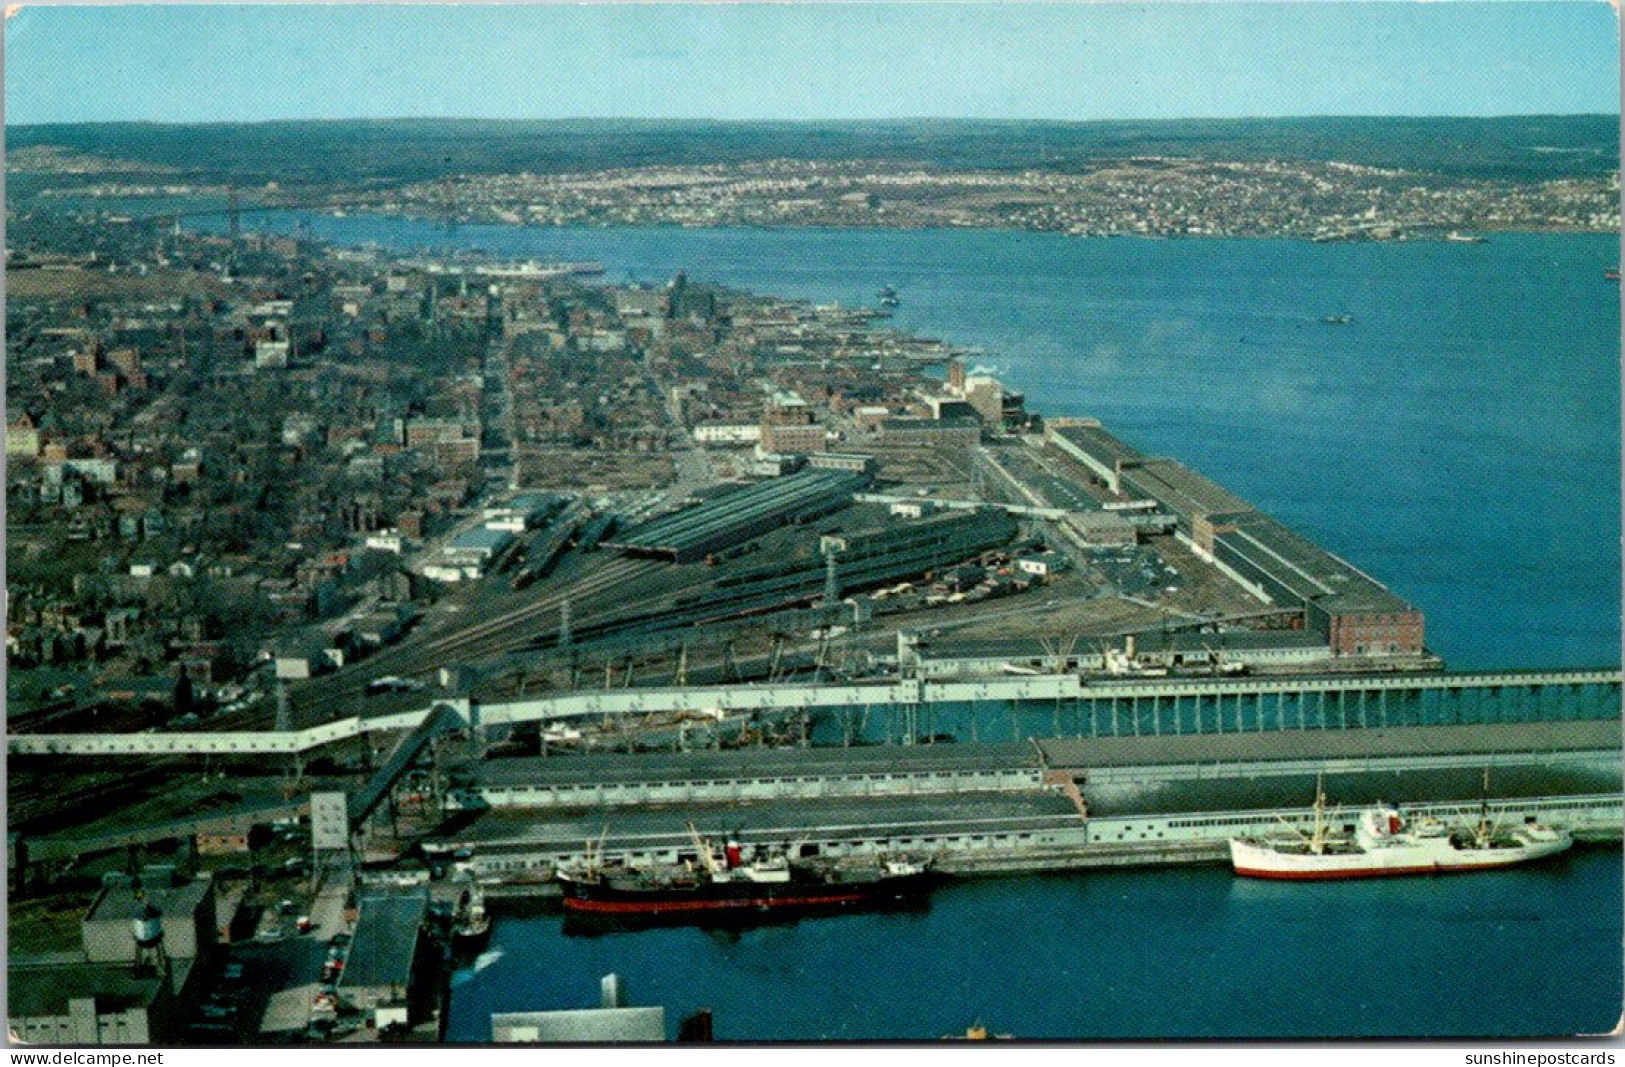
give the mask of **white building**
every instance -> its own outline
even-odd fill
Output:
[[[692,435],[697,443],[705,445],[732,446],[745,446],[757,444],[761,439],[761,428],[759,424],[709,424],[696,426],[692,431]]]

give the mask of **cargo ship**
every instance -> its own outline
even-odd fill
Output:
[[[729,838],[720,851],[690,827],[700,862],[671,865],[630,867],[603,864],[590,851],[587,860],[577,868],[560,870],[557,879],[563,892],[562,903],[567,912],[628,917],[696,917],[704,915],[828,910],[918,897],[926,892],[935,878],[928,865],[894,857],[859,863],[816,859],[792,861],[783,851],[746,857],[744,846]]]
[[[1503,829],[1492,822],[1485,802],[1475,825],[1455,828],[1436,818],[1406,819],[1397,807],[1380,803],[1361,812],[1352,835],[1333,835],[1328,829],[1324,811],[1325,794],[1317,788],[1314,826],[1308,834],[1288,824],[1296,836],[1280,838],[1235,838],[1228,843],[1235,872],[1244,877],[1287,880],[1333,880],[1460,872],[1508,867],[1553,856],[1570,848],[1574,840],[1568,832],[1531,823]]]

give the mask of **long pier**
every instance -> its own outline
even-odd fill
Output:
[[[298,755],[369,733],[414,729],[439,708],[449,709],[467,727],[476,729],[527,722],[632,719],[659,714],[696,714],[704,712],[821,713],[836,742],[910,742],[948,732],[983,742],[1026,737],[1113,737],[1387,728],[1396,726],[1619,719],[1621,712],[1621,671],[1607,669],[1240,677],[1086,678],[1077,674],[961,679],[902,678],[836,683],[789,683],[572,691],[512,702],[485,704],[464,698],[439,699],[422,709],[375,717],[352,717],[302,730],[115,734],[11,734],[6,747],[11,755]]]
[[[906,855],[931,858],[939,871],[960,875],[1218,862],[1227,858],[1227,840],[1239,835],[1279,832],[1283,823],[1308,831],[1313,824],[1313,809],[1301,806],[1089,816],[1059,810],[1065,805],[990,805],[985,801],[948,806],[939,801],[928,808],[757,810],[754,824],[731,833],[745,845],[777,846],[787,841],[823,856]],[[583,861],[588,843],[599,839],[600,827],[569,820],[514,826],[512,834],[471,832],[445,844],[471,852],[470,868],[482,878],[521,883],[546,878],[559,866]],[[1613,842],[1621,839],[1622,799],[1618,792],[1524,797],[1487,803],[1491,821],[1507,826],[1532,819],[1571,831],[1581,841]],[[693,853],[692,840],[685,827],[657,813],[645,820],[621,819],[602,835],[599,856],[631,862],[679,862]],[[1478,811],[1479,799],[1466,797],[1405,805],[1408,814],[1459,822],[1465,811]],[[1353,820],[1346,810],[1333,816],[1340,822]],[[696,817],[703,829],[710,826],[702,815]]]

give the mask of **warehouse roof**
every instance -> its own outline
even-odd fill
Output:
[[[495,552],[512,540],[512,534],[506,531],[480,526],[464,532],[451,541],[447,547],[447,552],[470,551],[482,551]]]
[[[1034,741],[1050,766],[1073,768],[1162,765],[1183,763],[1321,759],[1397,756],[1472,755],[1501,752],[1618,750],[1622,737],[1619,721],[1574,721],[1565,722],[1414,726],[1384,729],[1277,731],[1149,737],[1054,739]]]
[[[1219,534],[1219,539],[1235,546],[1279,581],[1303,598],[1333,612],[1406,612],[1414,610],[1410,604],[1350,564],[1269,517],[1254,512],[1251,517],[1237,524],[1237,529]]]
[[[937,744],[909,746],[865,746],[846,748],[767,749],[714,752],[573,755],[492,760],[477,765],[478,781],[487,786],[587,784],[601,782],[637,782],[723,780],[887,773],[915,773],[1031,767],[1036,763],[1035,751],[1026,744]]]
[[[1286,630],[1238,631],[1223,632],[1149,632],[1135,635],[1136,648],[1143,653],[1166,650],[1205,650],[1230,651],[1327,647],[1326,636],[1315,632]],[[1000,659],[1019,661],[1047,658],[1051,655],[1037,638],[1017,639],[1003,638],[981,639],[936,638],[921,646],[921,656],[925,661],[948,660]],[[1071,648],[1071,657],[1099,655],[1103,646],[1121,649],[1126,645],[1126,635],[1114,635],[1076,641]],[[1066,647],[1062,641],[1056,649]]]
[[[611,546],[618,547],[682,551],[752,522],[802,511],[822,498],[849,495],[867,480],[865,475],[839,470],[810,469],[787,477],[772,479],[716,496],[696,506],[649,521],[619,537]]]
[[[496,1013],[491,1016],[493,1043],[592,1044],[625,1042],[652,1043],[666,1040],[665,1011],[664,1007],[631,1007],[564,1010],[540,1012]]]
[[[1124,480],[1173,511],[1188,519],[1231,513],[1255,511],[1252,507],[1211,480],[1172,459],[1157,458],[1145,460],[1123,474]]]
[[[429,900],[426,890],[403,892],[376,893],[361,897],[354,936],[339,985],[346,989],[398,986],[404,989],[409,985],[417,952],[420,930],[427,914]]]
[[[607,833],[609,839],[660,838],[686,845],[691,822],[703,835],[733,830],[746,842],[797,840],[810,834],[828,834],[848,838],[891,838],[906,849],[907,844],[895,835],[1001,832],[1014,825],[1025,831],[1035,825],[1075,824],[1078,817],[1074,804],[1058,792],[1036,787],[1031,791],[898,794],[864,797],[748,801],[692,801],[679,805],[627,806],[608,810],[490,809],[456,838],[456,843],[478,846],[482,854],[511,849],[576,848]]]
[[[1055,427],[1052,432],[1109,467],[1120,461],[1126,463],[1136,463],[1145,460],[1144,454],[1098,426],[1076,426]]]
[[[87,998],[94,999],[98,1013],[108,1014],[150,1006],[161,991],[163,979],[155,975],[136,976],[127,969],[100,963],[82,963],[35,965],[14,962],[7,970],[7,1001],[9,1014],[17,1018],[66,1015],[71,1000]],[[177,988],[183,985],[192,960],[171,960],[172,978]]]
[[[149,885],[142,888],[138,897],[136,887],[128,885],[110,886],[94,901],[86,921],[130,921],[142,915],[147,905],[152,904],[163,916],[178,918],[192,916],[213,885],[207,878],[200,878],[178,886]]]

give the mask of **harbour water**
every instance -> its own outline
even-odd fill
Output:
[[[987,351],[983,359],[1045,415],[1094,414],[1142,450],[1174,455],[1373,574],[1427,611],[1429,645],[1456,668],[1616,665],[1620,647],[1619,287],[1602,274],[1618,261],[1618,238],[1600,235],[1495,235],[1489,243],[1315,244],[1293,241],[1075,239],[1022,233],[759,230],[442,228],[408,220],[282,215],[245,216],[246,225],[358,244],[476,247],[504,258],[602,261],[609,281],[661,282],[674,274],[820,302],[872,305],[883,284],[899,291],[898,325]],[[715,1009],[718,1037],[751,1040],[935,1038],[977,1021],[1028,1038],[1536,1035],[1604,1031],[1617,1022],[1623,997],[1620,852],[1585,850],[1542,867],[1455,879],[1307,887],[1241,883],[1219,868],[993,880],[950,887],[920,912],[840,917],[724,934],[679,929],[587,938],[563,937],[558,917],[499,918],[488,954],[454,979],[449,1037],[486,1040],[491,1012],[591,1005],[600,973],[621,972],[636,1004],[665,1004],[671,1019],[701,1005]]]
[[[1620,854],[1616,848],[1580,851],[1539,867],[1453,879],[1304,885],[1237,880],[1221,867],[972,881],[938,890],[923,911],[812,918],[794,924],[724,931],[679,927],[585,937],[563,936],[558,916],[498,919],[488,954],[454,976],[448,1040],[488,1041],[491,1012],[592,1005],[599,974],[619,973],[632,1003],[666,1006],[669,1026],[697,1007],[712,1008],[720,1040],[936,1039],[977,1022],[1026,1039],[1265,1038],[1344,1036],[1546,1035],[1604,1031],[1616,1024],[1621,1002]]]

